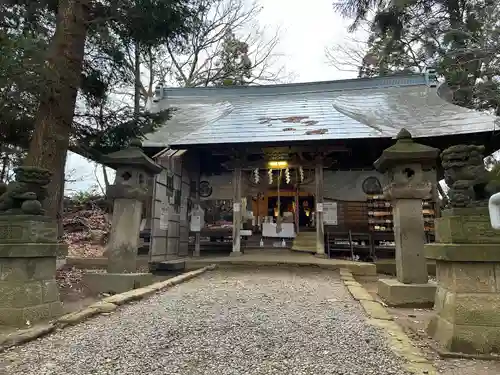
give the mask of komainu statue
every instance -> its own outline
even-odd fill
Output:
[[[0,185],[0,214],[17,214],[40,215],[44,215],[45,211],[42,208],[42,203],[47,196],[47,191],[46,186],[50,183],[52,172],[41,168],[26,166],[15,168],[15,180],[7,185]]]
[[[448,205],[455,208],[487,205],[488,199],[491,195],[498,191],[498,184],[491,180],[489,172],[486,170],[483,158],[484,146],[468,145],[456,145],[446,149],[441,153],[442,165],[444,169],[444,178],[445,182],[449,188],[448,195],[449,201]]]

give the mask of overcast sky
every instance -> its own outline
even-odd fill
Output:
[[[267,27],[271,30],[279,27],[281,31],[280,43],[276,52],[282,55],[280,63],[285,65],[287,72],[294,72],[294,82],[305,82],[344,79],[355,77],[354,73],[340,72],[328,64],[325,55],[325,48],[336,43],[341,43],[347,35],[347,22],[334,12],[332,5],[333,0],[311,0],[304,2],[285,0],[259,0],[263,7],[259,20],[260,24]],[[95,173],[95,166],[76,154],[68,153],[67,171],[77,182],[67,184],[67,193],[88,189],[97,183],[95,175],[102,181],[102,173],[99,167]]]

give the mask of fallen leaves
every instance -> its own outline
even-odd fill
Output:
[[[73,257],[102,257],[110,228],[110,224],[104,211],[98,208],[88,210],[84,210],[65,214],[63,218],[63,225],[65,232],[63,239],[68,245],[68,256]]]

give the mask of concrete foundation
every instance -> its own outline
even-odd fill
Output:
[[[83,281],[90,290],[95,293],[105,293],[116,294],[125,292],[152,284],[154,280],[154,276],[149,273],[100,273],[91,272],[83,274]]]
[[[432,283],[418,284],[405,284],[394,279],[380,279],[378,282],[378,294],[387,305],[395,307],[432,307],[434,303],[436,288],[436,284]]]

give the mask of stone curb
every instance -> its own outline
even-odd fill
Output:
[[[480,360],[485,361],[500,361],[500,356],[491,354],[490,355],[484,354],[470,354],[454,352],[450,352],[431,344],[431,348],[442,358],[457,359]]]
[[[179,284],[185,282],[206,272],[218,267],[214,264],[179,275],[167,280],[149,285],[149,286],[114,295],[103,299],[81,310],[64,315],[54,321],[47,324],[41,324],[27,329],[21,330],[5,335],[0,335],[0,352],[11,347],[19,345],[36,339],[46,335],[58,329],[62,329],[68,326],[82,322],[94,316],[101,314],[109,314],[115,310],[120,306],[130,302],[136,301]]]
[[[427,360],[421,350],[415,347],[409,338],[398,324],[394,322],[392,317],[387,311],[384,306],[374,299],[366,290],[362,285],[356,282],[348,270],[344,269],[341,272],[341,279],[355,300],[359,301],[368,317],[367,323],[381,330],[390,349],[398,356],[406,360],[406,362],[404,366],[406,370],[415,375],[437,375],[438,372],[432,363]]]

